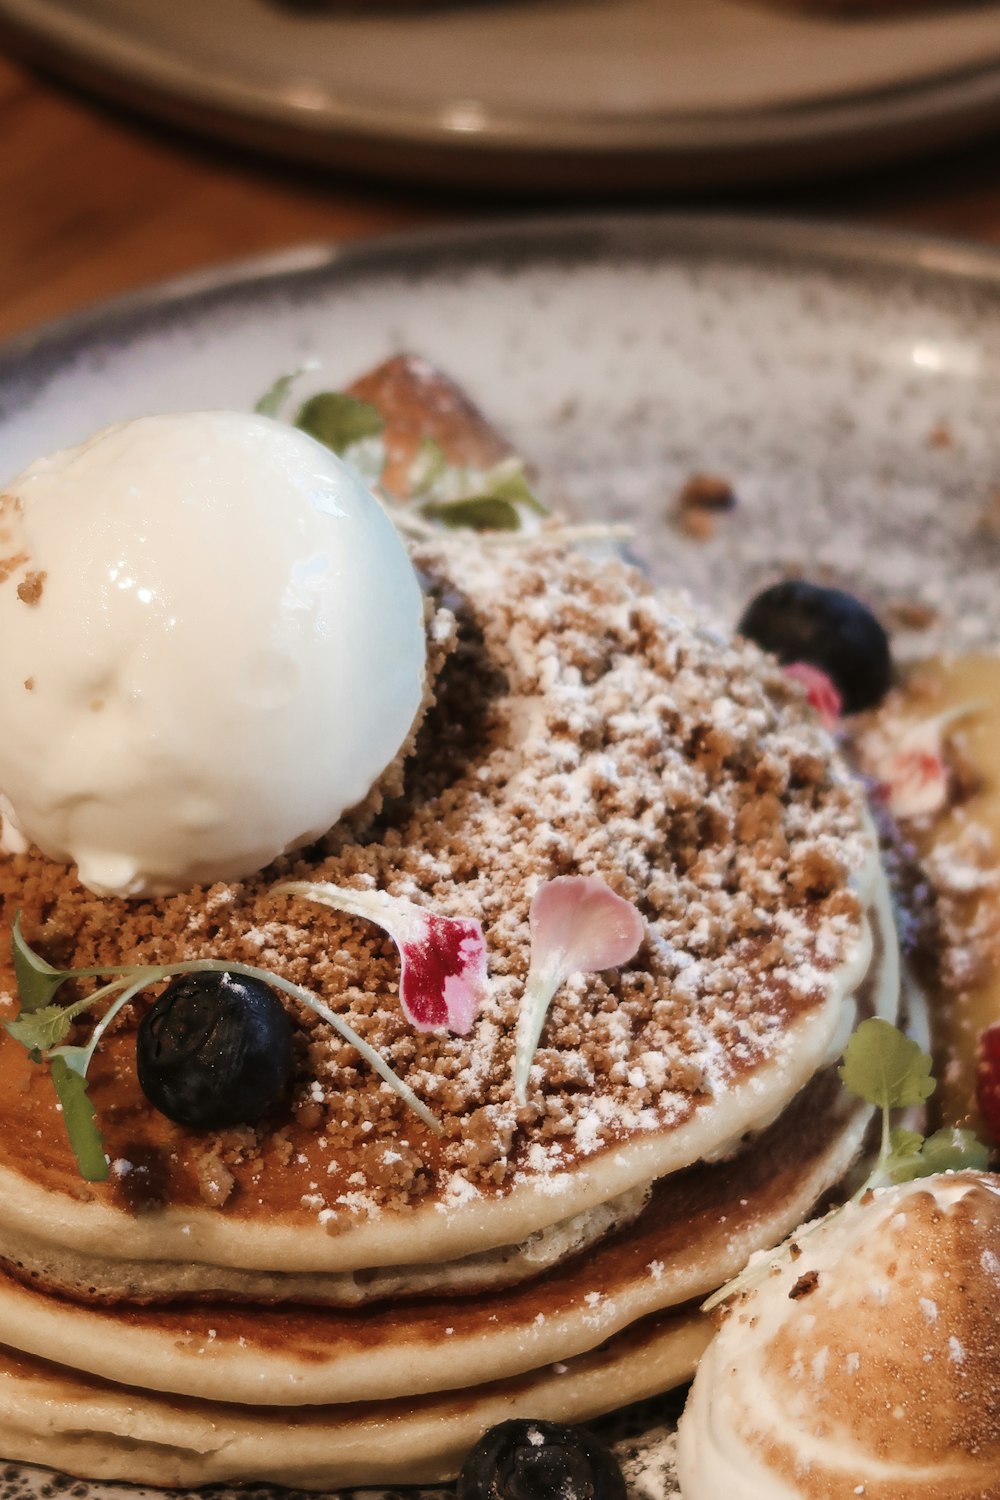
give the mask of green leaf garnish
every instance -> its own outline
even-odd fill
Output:
[[[385,427],[385,421],[374,405],[341,392],[321,392],[308,399],[301,407],[295,418],[295,425],[342,457],[354,446],[368,439],[380,437]]]
[[[23,1011],[14,1019],[4,1022],[4,1026],[8,1033],[30,1051],[43,1053],[63,1042],[72,1025],[72,1018],[65,1006],[49,1005],[28,1014]]]
[[[920,1132],[903,1127],[891,1128],[891,1111],[921,1104],[935,1091],[931,1057],[895,1026],[879,1017],[863,1021],[850,1038],[838,1074],[849,1092],[882,1111],[881,1147],[871,1172],[849,1201],[856,1203],[870,1190],[948,1171],[987,1169],[990,1152],[969,1130],[945,1127],[926,1139]],[[737,1293],[751,1289],[788,1255],[790,1247],[842,1209],[843,1205],[779,1246],[771,1257],[765,1255],[702,1303],[702,1311],[710,1311]]]
[[[48,1006],[56,992],[70,975],[68,971],[57,970],[33,951],[24,939],[20,924],[20,913],[18,912],[13,923],[11,945],[21,1013],[33,1013]]]
[[[16,918],[12,940],[21,1006],[17,1017],[3,1023],[10,1036],[26,1048],[34,1062],[48,1062],[63,1109],[64,1124],[82,1175],[88,1180],[104,1180],[108,1172],[103,1147],[86,1089],[86,1076],[97,1047],[117,1013],[143,988],[176,975],[204,972],[230,972],[254,978],[293,997],[330,1024],[386,1080],[414,1113],[436,1134],[442,1134],[440,1121],[363,1038],[313,993],[283,978],[249,965],[218,959],[190,960],[166,965],[124,966],[57,971],[28,946]],[[45,1002],[65,980],[102,976],[115,976],[87,996],[63,1006]],[[63,1045],[73,1022],[83,1012],[111,996],[115,997],[93,1030],[87,1045]]]
[[[970,1170],[985,1171],[989,1166],[990,1150],[975,1137],[974,1133],[966,1129],[943,1127],[923,1141],[916,1164],[919,1169],[912,1172],[912,1177],[921,1177],[949,1171]],[[893,1176],[894,1181],[907,1180],[898,1176]]]
[[[380,482],[386,459],[385,447],[382,438],[385,422],[378,410],[371,404],[341,392],[322,392],[307,400],[296,415],[295,425],[329,448],[353,468],[367,487],[373,488]]]
[[[408,471],[409,500],[419,514],[453,529],[516,531],[522,527],[525,510],[544,516],[550,513],[533,490],[521,459],[509,455],[488,470],[451,464],[438,443],[425,436]],[[385,466],[384,417],[375,405],[341,391],[324,391],[307,398],[295,415],[293,423],[353,466],[371,488],[379,484]],[[277,418],[301,369],[279,377],[255,405],[256,412]]]
[[[849,1092],[884,1111],[921,1104],[932,1094],[936,1085],[931,1073],[932,1060],[917,1044],[888,1022],[878,1017],[864,1020],[851,1037],[838,1073]]]
[[[277,419],[286,401],[295,382],[303,372],[303,367],[278,377],[271,386],[256,402],[253,409],[255,413]]]
[[[500,462],[487,476],[489,483],[489,493],[493,498],[506,500],[515,505],[522,505],[542,516],[547,516],[550,512],[535,493],[530,484],[522,460],[511,458]]]
[[[862,1022],[850,1038],[838,1073],[848,1092],[881,1110],[882,1126],[879,1157],[868,1179],[855,1197],[872,1187],[893,1179],[888,1170],[894,1153],[890,1118],[892,1110],[922,1104],[934,1091],[936,1084],[932,1076],[932,1059],[922,1051],[918,1044],[890,1023],[880,1018],[870,1018]],[[902,1157],[896,1165],[900,1171],[909,1171],[913,1163],[908,1159],[920,1153],[907,1140],[915,1132],[902,1132],[901,1138]]]
[[[439,520],[450,528],[459,529],[516,531],[521,528],[521,517],[515,505],[508,500],[488,495],[480,495],[449,501],[426,501],[420,507],[426,518]]]
[[[439,521],[452,528],[516,531],[523,525],[522,508],[543,515],[549,514],[532,490],[522,461],[513,455],[504,459],[490,469],[484,470],[450,464],[440,446],[430,439],[424,439],[408,474],[411,499],[425,517]]]
[[[920,1132],[898,1127],[891,1131],[889,1139],[889,1151],[882,1162],[882,1175],[888,1180],[895,1183],[905,1182],[921,1175],[921,1150],[925,1141]]]
[[[102,1138],[96,1123],[94,1108],[88,1094],[85,1078],[70,1067],[64,1057],[55,1056],[50,1059],[51,1076],[61,1105],[66,1130],[82,1177],[88,1181],[103,1181],[108,1177],[109,1169]]]

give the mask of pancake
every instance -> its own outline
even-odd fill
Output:
[[[453,642],[434,683],[435,698],[395,796],[367,821],[337,828],[324,846],[240,884],[158,901],[101,900],[82,891],[72,874],[30,853],[0,862],[4,918],[20,908],[27,937],[50,961],[84,964],[167,962],[207,955],[260,964],[315,989],[377,1047],[444,1123],[438,1139],[310,1014],[297,1015],[299,1075],[290,1115],[258,1129],[199,1136],[150,1111],[134,1077],[134,1033],[144,1000],[110,1034],[92,1069],[92,1093],[113,1167],[107,1184],[80,1184],[46,1077],[9,1038],[0,1047],[0,1230],[110,1261],[185,1261],[243,1270],[316,1274],[449,1261],[511,1244],[705,1158],[723,1154],[779,1116],[843,1040],[872,950],[870,911],[886,891],[861,793],[795,686],[752,646],[727,642],[678,599],[662,600],[635,571],[540,541],[528,545],[436,544],[417,555],[438,610],[432,632]],[[379,888],[444,913],[482,919],[490,950],[490,993],[469,1037],[415,1034],[398,1010],[396,952],[370,925],[273,894],[275,879],[286,876]],[[599,875],[643,912],[648,940],[622,970],[570,981],[553,1001],[523,1108],[513,1103],[510,1054],[528,956],[530,899],[540,880],[568,872]]]
[[[661,1264],[658,1307],[696,1294],[686,1283],[674,1292],[669,1257],[664,1265],[662,1237],[673,1223],[688,1226],[679,1248],[691,1254],[704,1250],[704,1227],[689,1224],[691,1193],[702,1193],[717,1207],[708,1209],[728,1225],[733,1254],[739,1257],[783,1236],[772,1214],[759,1212],[757,1198],[766,1195],[778,1206],[787,1195],[788,1229],[838,1180],[860,1147],[862,1111],[846,1108],[833,1074],[825,1073],[812,1080],[763,1135],[741,1143],[731,1163],[699,1165],[600,1205],[589,1213],[540,1232],[526,1243],[448,1263],[379,1268],[357,1273],[308,1274],[245,1271],[197,1263],[100,1258],[6,1230],[0,1250],[0,1263],[17,1280],[79,1300],[146,1304],[189,1297],[277,1302],[287,1300],[348,1307],[386,1299],[440,1293],[481,1295],[540,1276],[547,1268],[577,1257],[609,1235],[646,1241],[653,1234],[650,1257]],[[856,996],[858,1020],[874,1014],[893,1022],[898,1017],[901,992],[892,915],[885,892],[872,920],[875,944],[871,967]],[[734,1273],[730,1254],[698,1286],[704,1293]],[[738,1222],[750,1226],[743,1250],[739,1250]],[[916,996],[910,981],[904,991],[909,1011]]]
[[[16,1278],[64,1295],[90,1301],[126,1301],[141,1303],[210,1297],[267,1302],[298,1301],[316,1305],[355,1306],[389,1297],[419,1296],[440,1291],[468,1296],[525,1281],[594,1245],[619,1226],[633,1222],[649,1200],[651,1185],[645,1185],[582,1214],[537,1232],[521,1245],[501,1247],[452,1262],[376,1268],[357,1272],[293,1273],[244,1270],[201,1264],[197,1262],[143,1261],[94,1257],[26,1235],[4,1232],[0,1266],[10,1270]]]
[[[475,1297],[396,1299],[355,1310],[305,1306],[238,1306],[218,1302],[160,1306],[72,1304],[9,1278],[0,1279],[0,1343],[126,1383],[215,1400],[299,1405],[375,1399],[476,1385],[587,1351],[638,1319],[704,1296],[742,1269],[751,1252],[777,1244],[843,1176],[859,1151],[872,1112],[846,1096],[833,1069],[816,1079],[771,1128],[744,1152],[728,1161],[696,1167],[658,1182],[640,1219],[609,1236],[602,1244],[526,1285]]]
[[[407,1401],[311,1408],[296,1412],[292,1429],[286,1409],[245,1408],[154,1397],[145,1392],[116,1386],[0,1349],[0,1448],[10,1459],[42,1464],[85,1477],[163,1486],[199,1486],[247,1479],[318,1491],[359,1486],[432,1483],[456,1476],[470,1447],[489,1426],[516,1416],[580,1423],[688,1380],[711,1333],[711,1324],[696,1313],[687,1312],[646,1320],[589,1354],[511,1381],[489,1383],[472,1392]]]

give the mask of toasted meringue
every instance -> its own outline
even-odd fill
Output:
[[[846,1500],[996,1500],[1000,1495],[1000,1176],[964,1171],[878,1191],[798,1233],[794,1250],[733,1308],[701,1363],[680,1427],[677,1468],[685,1500]]]

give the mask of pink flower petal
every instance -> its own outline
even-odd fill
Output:
[[[565,955],[564,978],[575,972],[591,972],[618,967],[628,961],[638,949],[644,934],[643,920],[633,905],[615,894],[600,877],[556,877],[541,886],[533,898],[530,915],[532,965],[546,964],[554,953]]]
[[[949,779],[946,765],[941,755],[931,749],[912,748],[898,752],[888,763],[885,779],[885,801],[895,817],[904,819],[917,817],[941,810],[947,800]]]
[[[408,1019],[416,1030],[447,1030],[463,1036],[469,1032],[477,1014],[487,983],[487,953],[482,928],[477,921],[464,918],[452,919],[428,912],[421,936],[398,940],[401,957],[400,1000]]]
[[[945,755],[945,740],[953,724],[978,712],[979,703],[968,703],[929,719],[890,726],[883,743],[869,758],[868,768],[880,784],[880,797],[894,817],[904,820],[930,815],[941,810],[947,803],[950,787],[950,775]]]
[[[400,1001],[406,1017],[416,1030],[467,1034],[474,1022],[487,988],[487,950],[481,924],[472,918],[449,918],[381,891],[361,891],[324,882],[285,882],[274,888],[277,893],[298,894],[330,908],[374,922],[393,939],[401,958]]]
[[[805,690],[807,698],[827,728],[833,728],[842,714],[842,697],[828,674],[809,663],[797,661],[786,665],[783,670],[787,676],[799,682]]]
[[[644,937],[644,925],[636,908],[615,893],[598,877],[558,877],[538,888],[530,909],[531,957],[517,1026],[514,1072],[514,1100],[525,1104],[528,1076],[551,1000],[564,982],[573,974],[619,967],[633,958]]]

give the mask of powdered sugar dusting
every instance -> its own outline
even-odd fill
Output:
[[[450,917],[475,917],[483,924],[491,960],[487,991],[468,1037],[417,1035],[398,1009],[396,951],[372,924],[273,894],[274,872],[228,889],[227,899],[96,905],[65,872],[29,855],[2,868],[33,935],[44,898],[50,922],[74,940],[76,964],[179,959],[213,952],[266,965],[315,991],[373,1045],[445,1125],[442,1142],[431,1141],[347,1044],[307,1017],[299,1109],[304,1142],[328,1131],[338,1139],[320,1207],[360,1216],[391,1203],[497,1192],[541,1178],[557,1196],[575,1162],[640,1135],[672,1129],[785,1053],[798,1020],[825,1003],[859,938],[861,915],[850,881],[869,855],[860,793],[795,685],[750,646],[732,644],[677,595],[664,600],[636,571],[543,541],[508,548],[464,539],[421,550],[415,558],[450,629],[437,632],[433,704],[406,765],[388,776],[402,794],[338,828],[316,858],[290,857],[277,873],[364,893],[384,892]],[[535,1057],[546,1087],[516,1106],[511,1077],[515,1026],[529,964],[531,900],[541,881],[569,873],[598,878],[643,915],[646,941],[619,970],[570,978],[553,1000]],[[226,1144],[228,1172],[252,1171],[254,1151]],[[305,1169],[296,1202],[314,1202]]]

